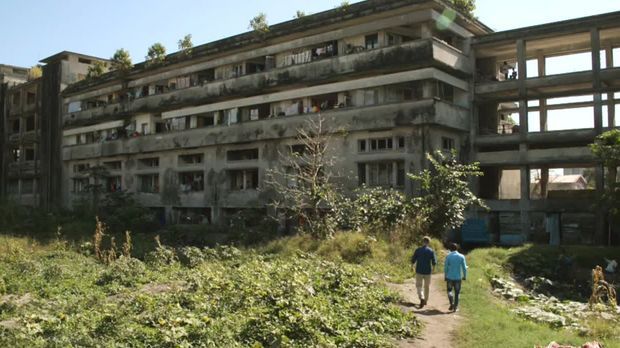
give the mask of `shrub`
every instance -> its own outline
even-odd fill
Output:
[[[121,256],[121,257],[104,269],[97,280],[97,285],[107,285],[115,283],[127,287],[132,287],[143,282],[146,271],[145,265],[139,260],[132,258],[128,258]]]

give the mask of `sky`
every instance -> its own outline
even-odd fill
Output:
[[[264,11],[271,25],[292,19],[298,9],[308,14],[335,8],[342,0],[265,0],[259,1],[237,0],[176,0],[172,1],[136,0],[117,0],[95,1],[73,0],[0,0],[2,12],[0,43],[0,63],[28,67],[35,65],[40,60],[64,50],[72,51],[108,59],[119,48],[129,49],[135,63],[143,61],[148,47],[155,42],[161,42],[167,47],[169,53],[177,50],[177,41],[187,34],[192,34],[194,44],[198,45],[247,31],[249,19]],[[485,24],[498,31],[620,10],[620,0],[552,0],[477,0],[476,16]]]

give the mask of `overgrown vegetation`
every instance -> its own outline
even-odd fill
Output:
[[[193,52],[193,48],[192,35],[188,34],[184,36],[184,38],[178,41],[178,47],[179,51],[181,51],[185,57],[191,57],[191,56]]]
[[[475,17],[474,16],[474,12],[476,8],[476,1],[474,0],[450,0],[450,2],[455,8],[455,9],[468,16],[471,18]]]
[[[112,70],[116,70],[122,73],[127,73],[132,69],[133,65],[131,57],[128,51],[122,48],[117,50],[111,58],[110,58]]]
[[[33,65],[28,71],[28,76],[27,74],[28,81],[32,81],[41,77],[42,77],[43,72],[42,67],[41,65]]]
[[[461,226],[465,219],[465,212],[468,207],[475,205],[486,207],[483,201],[477,197],[469,188],[469,179],[484,175],[480,172],[479,163],[463,164],[458,161],[455,151],[448,156],[438,150],[434,155],[427,154],[427,158],[433,168],[423,171],[418,175],[409,174],[410,179],[420,183],[421,191],[421,196],[414,198],[413,203],[418,214],[425,217],[427,225],[426,229],[432,235],[441,237],[449,229],[453,229]]]
[[[95,61],[88,67],[87,76],[85,76],[89,79],[97,78],[104,74],[106,72],[107,68],[107,63],[102,61]]]
[[[2,238],[0,245],[0,344],[4,346],[138,346],[187,347],[191,346],[262,347],[284,346],[291,347],[380,347],[393,345],[397,337],[414,337],[419,327],[413,316],[402,313],[394,304],[398,297],[373,279],[373,275],[360,266],[347,263],[330,261],[299,251],[288,255],[264,254],[227,247],[213,249],[187,248],[176,250],[161,245],[143,261],[124,255],[107,264],[69,250],[61,242],[45,248],[16,239]]]
[[[165,62],[166,58],[166,49],[164,45],[158,42],[151,45],[148,49],[147,55],[145,58],[147,66],[154,66],[159,65]]]
[[[249,24],[249,28],[254,30],[254,31],[260,35],[268,34],[269,30],[269,25],[267,19],[267,15],[262,12],[260,13],[250,20]]]
[[[620,130],[615,129],[602,134],[597,137],[594,142],[590,147],[593,153],[603,164],[607,171],[606,175],[605,192],[601,204],[603,209],[610,214],[613,219],[620,219],[620,182],[618,182],[618,169],[620,166]]]

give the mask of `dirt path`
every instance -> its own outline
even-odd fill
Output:
[[[443,278],[443,274],[435,274],[432,278],[428,305],[422,309],[418,309],[419,300],[416,292],[414,280],[409,280],[402,284],[392,284],[388,285],[403,296],[404,300],[401,307],[406,311],[413,311],[416,315],[424,324],[424,328],[420,339],[399,342],[399,347],[404,348],[414,347],[425,348],[451,348],[456,345],[453,343],[454,335],[462,319],[458,312],[452,313],[448,311],[449,305],[445,288],[445,282]]]

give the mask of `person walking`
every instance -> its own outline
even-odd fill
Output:
[[[465,256],[459,253],[457,244],[453,243],[449,247],[450,252],[446,257],[444,265],[444,273],[450,305],[449,310],[455,312],[458,310],[459,302],[459,297],[461,289],[461,283],[466,280],[467,274],[467,268]]]
[[[416,287],[418,295],[420,299],[420,304],[419,308],[423,308],[427,303],[429,297],[431,277],[434,266],[437,265],[435,253],[432,248],[429,247],[430,241],[430,237],[423,237],[423,246],[416,249],[411,259],[412,265],[416,265]]]

